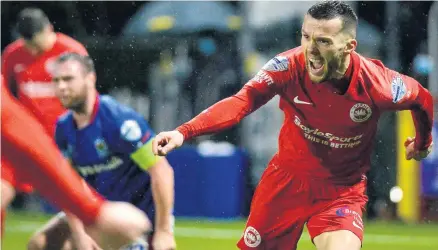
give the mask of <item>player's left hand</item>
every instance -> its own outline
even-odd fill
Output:
[[[173,233],[172,233],[168,231],[161,231],[159,230],[154,233],[152,241],[152,245],[154,250],[175,250],[176,248],[176,244],[175,239]]]
[[[425,158],[431,153],[432,149],[433,143],[428,147],[428,149],[421,151],[415,149],[415,138],[411,137],[408,137],[404,144],[404,145],[406,149],[406,159],[408,160],[415,159],[416,161],[420,161]]]

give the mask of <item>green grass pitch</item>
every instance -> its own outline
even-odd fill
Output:
[[[365,222],[365,238],[363,250],[429,250],[438,249],[438,224],[416,225],[409,225],[393,222]],[[244,221],[210,221],[206,219],[177,219],[175,233],[179,250],[219,250],[238,249],[235,245],[241,234],[244,226]],[[49,217],[45,215],[18,213],[12,213],[10,212],[7,217],[6,230],[3,240],[1,249],[6,250],[26,250],[26,243],[33,231],[43,224]],[[300,240],[298,250],[308,250],[315,249],[310,240],[306,230]]]

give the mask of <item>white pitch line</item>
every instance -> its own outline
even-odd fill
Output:
[[[175,235],[179,237],[192,238],[218,239],[225,240],[238,240],[242,234],[242,230],[234,229],[199,228],[197,227],[180,227],[176,226],[175,231]],[[364,240],[364,246],[368,243],[378,243],[384,245],[405,244],[415,246],[430,246],[436,247],[437,241],[436,237],[418,236],[396,235],[374,234],[369,234],[365,233]],[[27,222],[19,225],[10,226],[6,226],[6,232],[32,232],[39,228],[42,224],[38,223],[31,223]],[[310,240],[310,236],[306,233],[301,236],[301,240]]]
[[[201,238],[218,239],[234,239],[238,240],[241,236],[243,231],[242,230],[232,229],[222,229],[208,228],[186,227],[180,227],[176,226],[175,229],[175,235],[177,236],[190,238],[197,237]]]
[[[373,243],[377,243],[389,245],[394,244],[409,244],[417,246],[433,246],[432,244],[438,245],[436,237],[415,236],[397,235],[371,234],[365,233],[364,240],[364,246],[368,242]],[[233,239],[238,240],[242,234],[242,230],[230,229],[199,228],[191,227],[175,227],[175,235],[182,237],[193,238],[199,238],[222,239]],[[310,236],[306,233],[302,235],[301,239],[306,240],[310,240]]]

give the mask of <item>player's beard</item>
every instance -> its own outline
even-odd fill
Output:
[[[88,94],[87,86],[84,85],[82,89],[79,92],[79,94],[72,98],[70,102],[67,106],[66,108],[67,108],[79,114],[84,114],[86,111],[86,105]]]
[[[341,77],[343,73],[340,72],[343,71],[344,65],[344,63],[346,59],[347,58],[343,57],[341,52],[337,53],[335,53],[328,62],[328,68],[327,79],[337,79]]]
[[[326,55],[322,56],[324,55],[318,56],[320,57],[323,64],[322,69],[322,74],[317,75],[312,73],[312,71],[310,63],[309,56],[306,51],[305,55],[306,61],[306,69],[307,69],[310,80],[314,83],[320,83],[326,81],[330,79],[336,78],[337,74],[339,70],[342,66],[345,59],[342,58],[342,54],[340,53],[334,53]]]

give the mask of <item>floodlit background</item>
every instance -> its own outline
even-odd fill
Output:
[[[1,7],[1,49],[18,37],[13,27],[17,13],[25,7],[34,6],[44,10],[57,30],[75,38],[85,45],[96,64],[99,92],[110,94],[122,102],[131,105],[147,119],[155,131],[169,130],[186,121],[217,101],[234,93],[259,70],[262,65],[278,53],[298,45],[303,14],[314,2],[128,2],[2,2]],[[213,250],[236,249],[235,244],[242,233],[253,190],[268,162],[277,149],[277,137],[283,116],[278,106],[278,99],[274,98],[266,105],[245,119],[241,124],[220,134],[200,137],[191,141],[168,157],[175,170],[176,186],[176,233],[178,250]],[[438,249],[438,148],[421,164],[403,161],[402,143],[413,127],[409,112],[384,114],[380,121],[375,150],[372,156],[372,168],[368,175],[370,201],[367,209],[364,250]],[[414,77],[438,97],[438,2],[383,2],[351,1],[359,17],[358,51],[366,56],[380,59],[389,67]],[[40,226],[57,210],[36,194],[18,196],[10,208],[3,245],[4,250],[25,250],[26,242],[32,232]],[[305,231],[298,249],[314,249]],[[438,123],[435,123],[434,141],[438,142]]]

